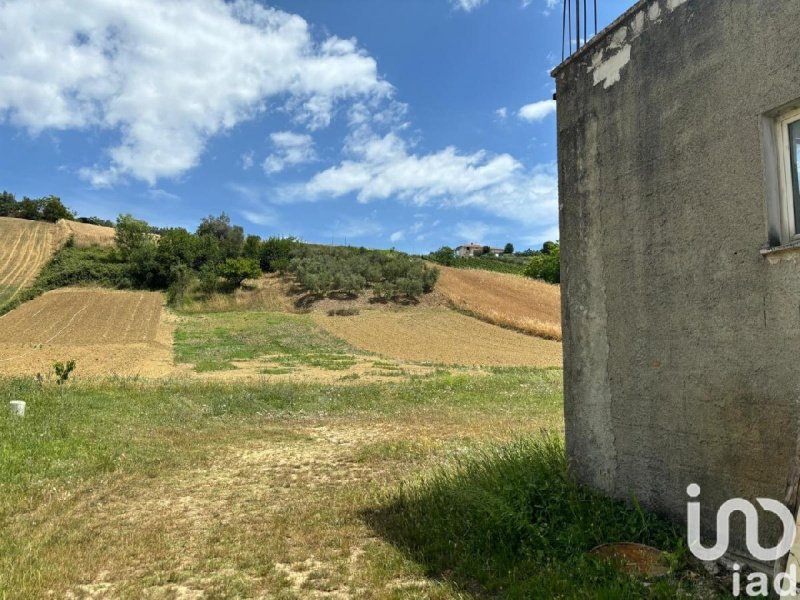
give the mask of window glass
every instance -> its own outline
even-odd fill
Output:
[[[797,168],[800,168],[800,121],[794,121],[788,125],[789,136],[791,169],[793,202],[795,221],[795,234],[800,233],[800,173]]]

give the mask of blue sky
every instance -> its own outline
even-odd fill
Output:
[[[534,247],[557,236],[557,197],[554,86],[548,72],[561,57],[561,4],[556,0],[279,0],[275,2],[204,0],[11,0],[0,5],[0,187],[22,196],[58,195],[80,214],[111,218],[128,211],[157,225],[194,228],[201,217],[225,211],[250,234],[297,236],[309,241],[397,248],[417,253],[466,242]],[[631,1],[600,0],[600,27],[625,10]]]

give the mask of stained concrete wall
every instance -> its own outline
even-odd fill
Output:
[[[800,3],[795,0],[654,0],[640,2],[585,50],[556,69],[564,341],[565,409],[568,453],[579,480],[622,499],[635,495],[645,506],[684,522],[689,482],[701,485],[705,534],[713,534],[716,507],[731,497],[783,499],[796,445],[800,415],[800,254],[786,253],[778,260],[766,260],[759,251],[767,241],[766,181],[771,177],[763,162],[759,122],[763,114],[800,98]],[[741,523],[736,523],[734,549],[742,550]]]

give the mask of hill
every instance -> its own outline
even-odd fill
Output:
[[[458,269],[440,266],[440,276],[436,288],[453,306],[487,322],[548,339],[561,340],[560,286],[515,275],[478,270]]]
[[[62,230],[50,223],[12,218],[0,218],[0,307],[14,299],[21,289],[33,282],[42,267],[59,247],[63,239]]]

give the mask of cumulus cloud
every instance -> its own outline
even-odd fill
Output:
[[[519,118],[528,122],[538,122],[543,120],[550,115],[555,113],[557,104],[555,100],[544,100],[525,105],[520,108],[518,112],[518,116]]]
[[[277,173],[290,166],[298,165],[313,161],[316,157],[313,138],[307,134],[299,134],[287,131],[270,134],[270,138],[275,150],[263,163],[263,167],[266,173],[271,174]]]
[[[466,12],[470,12],[474,10],[487,2],[489,0],[450,0],[452,6],[457,9]]]
[[[507,118],[508,114],[508,110],[506,107],[502,107],[495,110],[495,114],[499,120],[504,120]]]
[[[397,198],[419,205],[431,204],[453,207],[474,207],[494,215],[529,223],[544,218],[551,218],[557,211],[557,178],[555,164],[539,165],[528,170],[509,154],[490,155],[485,150],[465,155],[451,146],[434,153],[415,154],[404,139],[394,131],[380,137],[369,130],[360,130],[351,135],[344,151],[350,156],[337,165],[318,173],[304,184],[285,191],[284,201],[316,199],[354,194],[360,202]]]
[[[399,230],[394,232],[389,236],[390,242],[395,243],[401,241],[405,239],[405,233],[403,230]]]
[[[47,130],[98,128],[111,131],[118,139],[98,163],[81,169],[81,174],[95,185],[110,185],[121,178],[132,177],[153,183],[160,178],[177,176],[196,165],[209,138],[265,111],[268,101],[285,106],[295,121],[312,129],[327,125],[338,103],[346,99],[390,96],[392,87],[378,76],[375,60],[358,47],[355,41],[333,37],[315,41],[303,18],[263,6],[254,0],[193,0],[84,0],[75,3],[58,0],[11,0],[0,3],[0,21],[3,25],[0,47],[0,120],[22,127],[34,134]]]

